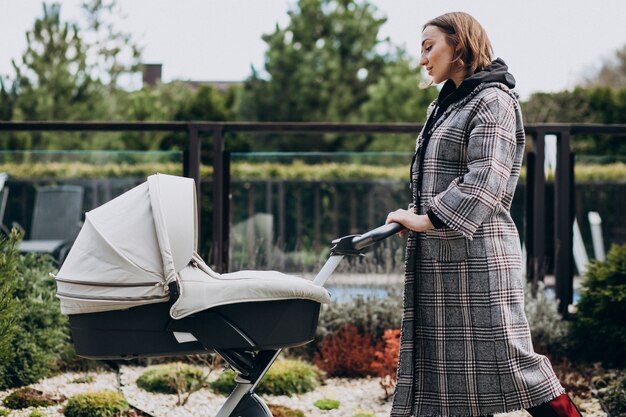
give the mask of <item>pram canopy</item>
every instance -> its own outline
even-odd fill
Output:
[[[61,309],[64,314],[79,314],[119,310],[171,300],[169,284],[176,282],[180,295],[169,311],[172,319],[179,319],[209,308],[234,303],[288,299],[307,299],[322,303],[330,302],[327,290],[308,280],[274,271],[242,271],[226,274],[219,274],[209,268],[197,253],[197,224],[195,183],[192,179],[155,173],[147,181],[105,204],[87,213],[84,224],[71,250],[56,277],[57,295],[61,301]]]

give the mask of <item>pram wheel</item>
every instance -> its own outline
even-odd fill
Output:
[[[248,393],[244,397],[230,415],[229,417],[272,417],[271,411],[269,409],[262,399],[253,393]]]

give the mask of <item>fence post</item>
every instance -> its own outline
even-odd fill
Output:
[[[229,210],[227,209],[228,197],[228,186],[225,181],[225,159],[223,129],[220,125],[213,130],[213,230],[214,258],[214,264],[217,272],[222,273],[227,272],[228,268],[228,247],[227,243],[228,237],[228,226],[228,218]]]
[[[574,213],[573,166],[573,155],[570,149],[570,130],[566,128],[558,132],[557,137],[558,143],[554,201],[555,209],[554,213],[555,219],[554,237],[555,247],[555,258],[554,263],[556,286],[556,296],[559,301],[559,312],[565,316],[568,312],[568,305],[573,302],[573,270],[572,266],[573,258],[573,217]]]
[[[544,161],[545,155],[545,129],[538,128],[533,138],[534,164],[534,168],[532,176],[533,183],[531,184],[533,197],[532,206],[532,259],[529,258],[531,267],[530,271],[534,288],[536,289],[538,281],[544,281],[545,273],[545,183]]]
[[[538,287],[538,282],[534,273],[534,261],[535,257],[534,244],[534,201],[535,197],[534,188],[534,183],[536,156],[533,150],[526,154],[526,168],[525,191],[525,203],[524,228],[524,233],[526,248],[526,268],[527,280],[531,285],[533,296],[535,295]]]

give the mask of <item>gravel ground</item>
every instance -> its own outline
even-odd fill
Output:
[[[376,378],[356,379],[344,379],[328,378],[326,383],[313,392],[290,397],[284,396],[264,396],[266,403],[286,406],[292,408],[302,410],[307,417],[351,417],[360,412],[374,413],[378,417],[389,417],[391,402],[382,400],[384,392]],[[138,388],[135,384],[136,379],[147,368],[123,366],[120,375],[121,389],[130,404],[156,417],[179,417],[214,416],[225,401],[225,397],[207,390],[202,390],[192,394],[185,406],[177,406],[177,395],[152,394]],[[111,372],[89,373],[95,378],[91,383],[76,383],[72,381],[86,374],[69,373],[46,379],[30,386],[36,389],[58,396],[70,397],[75,394],[103,390],[116,390],[118,386],[116,374]],[[582,409],[584,416],[602,417],[606,416],[597,400],[577,401]],[[324,411],[317,409],[312,403],[321,398],[337,399],[342,403],[337,410]],[[63,416],[61,405],[41,409],[47,416],[54,417]],[[28,417],[32,409],[11,411],[10,417]],[[529,416],[525,411],[500,414],[498,417],[524,417]],[[0,392],[0,402],[8,395],[10,391]]]

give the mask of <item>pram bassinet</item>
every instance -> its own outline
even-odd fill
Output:
[[[305,343],[313,339],[320,305],[329,300],[327,290],[307,280],[273,271],[243,271],[227,274],[218,274],[210,269],[196,252],[197,239],[195,185],[192,179],[160,174],[155,174],[142,184],[87,214],[84,226],[56,278],[62,312],[69,315],[75,347],[79,355],[96,359],[112,359],[205,352],[209,349],[269,349]]]

